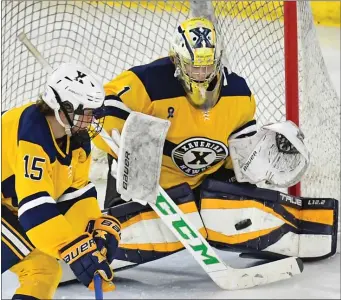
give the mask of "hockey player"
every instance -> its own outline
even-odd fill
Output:
[[[302,132],[291,123],[275,124],[261,128],[257,134],[255,115],[256,105],[254,97],[245,80],[222,65],[222,47],[212,22],[203,18],[191,18],[179,25],[171,44],[169,57],[162,58],[148,64],[134,67],[124,72],[105,85],[106,99],[104,103],[106,107],[104,129],[109,132],[116,128],[121,132],[131,111],[141,112],[170,122],[170,128],[164,141],[160,184],[212,245],[224,249],[250,253],[268,258],[277,258],[285,256],[298,256],[304,258],[322,258],[335,254],[338,206],[336,199],[310,199],[293,197],[273,190],[257,188],[254,184],[263,181],[279,186],[289,186],[297,183],[308,166],[309,154],[304,145]],[[106,203],[110,214],[118,218],[123,226],[122,238],[113,267],[117,268],[139,264],[160,258],[183,249],[182,245],[149,207],[133,202],[124,203],[116,192],[113,176],[109,176]],[[94,141],[96,145],[116,159],[115,155],[99,136]]]
[[[90,140],[100,132],[103,124],[91,125],[94,117],[94,110],[102,107],[104,99],[104,91],[101,84],[91,72],[83,66],[67,63],[61,65],[49,75],[44,93],[36,103],[31,103],[5,112],[2,116],[2,214],[1,261],[2,273],[9,269],[18,276],[20,285],[12,299],[52,299],[61,278],[61,267],[57,260],[62,259],[68,264],[79,281],[92,290],[94,286],[93,279],[95,273],[101,274],[103,291],[114,290],[113,273],[109,265],[113,259],[120,237],[120,223],[116,218],[102,215],[97,200],[97,193],[95,187],[88,179],[91,156]]]

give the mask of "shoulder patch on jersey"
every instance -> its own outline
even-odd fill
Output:
[[[235,96],[246,96],[250,97],[251,96],[251,92],[244,78],[240,76],[235,73],[228,73],[227,68],[226,70],[225,66],[223,71],[225,75],[227,83],[227,85],[222,85],[221,95],[222,97]]]
[[[17,141],[27,141],[41,146],[49,157],[51,162],[54,162],[56,158],[56,151],[46,118],[41,113],[38,109],[36,105],[32,105],[27,107],[21,114],[18,129],[18,137]]]
[[[169,57],[165,57],[154,61],[146,65],[136,66],[130,69],[140,80],[143,84],[152,102],[153,101],[160,100],[184,96],[186,95],[184,90],[179,80],[174,77],[175,68],[174,65]]]
[[[229,154],[228,147],[222,142],[206,138],[200,137],[196,137],[185,140],[172,150],[171,156],[174,163],[180,170],[188,176],[194,176],[198,174],[203,172],[209,168],[226,159]]]

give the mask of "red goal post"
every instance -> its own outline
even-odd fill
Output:
[[[284,44],[285,66],[285,88],[286,110],[286,119],[292,121],[299,126],[299,92],[298,79],[299,81],[298,72],[298,35],[297,31],[298,27],[297,20],[297,6],[296,1],[284,1]],[[301,195],[300,182],[294,186],[289,188],[289,193],[295,196]]]

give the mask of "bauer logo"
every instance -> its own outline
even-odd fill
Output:
[[[243,166],[243,168],[242,166],[244,172],[246,171],[253,160],[257,154],[257,152],[258,151],[254,150],[250,157],[247,161]]]
[[[125,153],[124,164],[123,181],[123,187],[126,191],[128,187],[128,182],[129,176],[128,178],[129,172],[129,163],[130,165],[129,161],[130,157],[129,159],[130,154],[127,150]]]
[[[64,261],[69,264],[73,263],[76,260],[81,256],[83,255],[83,253],[94,247],[95,243],[95,241],[91,239],[92,240],[88,240],[81,244],[77,245],[78,246],[70,249],[72,249],[71,252],[67,253],[63,258]]]
[[[205,138],[192,138],[184,141],[172,150],[172,160],[180,170],[188,176],[194,176],[198,174],[203,172],[209,168],[226,159],[228,155],[228,148],[224,143],[217,141]]]

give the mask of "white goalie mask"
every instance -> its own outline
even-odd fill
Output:
[[[97,135],[101,131],[103,124],[103,118],[100,123],[92,124],[94,114],[103,106],[105,95],[103,86],[99,80],[90,70],[83,66],[72,63],[63,63],[51,73],[47,81],[45,91],[41,97],[49,107],[54,110],[56,119],[65,129],[66,135],[77,135],[86,133],[90,139]],[[63,112],[67,120],[65,124],[61,119],[60,112]]]

